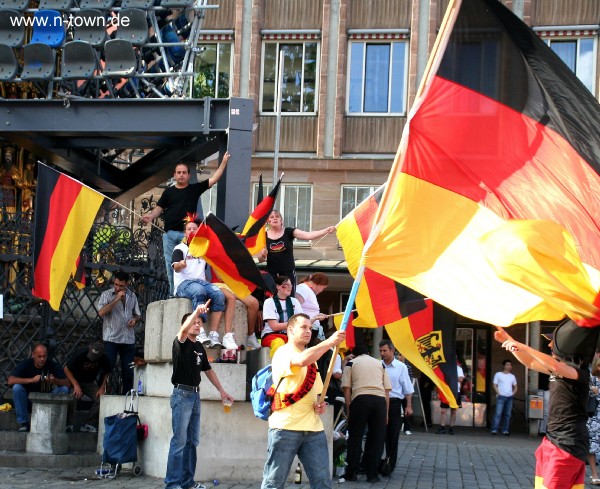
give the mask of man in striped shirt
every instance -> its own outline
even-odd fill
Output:
[[[97,306],[99,315],[103,320],[103,339],[105,347],[105,353],[109,359],[114,370],[118,354],[120,358],[122,381],[122,394],[128,393],[133,387],[133,372],[130,365],[134,360],[135,354],[135,333],[134,328],[141,320],[141,314],[137,298],[133,292],[128,288],[129,274],[118,270],[114,275],[113,289],[106,290],[99,297]]]

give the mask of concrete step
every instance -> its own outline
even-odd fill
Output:
[[[61,469],[85,467],[99,467],[102,459],[101,455],[94,452],[72,452],[62,455],[58,455],[44,454],[42,455],[27,453],[23,451],[16,451],[0,450],[0,457],[3,467],[36,468],[44,468]],[[93,469],[90,469],[90,475],[93,475]]]
[[[97,448],[98,433],[83,433],[75,432],[73,433],[68,433],[68,450],[74,452],[95,452]],[[25,452],[26,447],[27,433],[13,430],[11,431],[0,431],[0,451],[5,451]]]

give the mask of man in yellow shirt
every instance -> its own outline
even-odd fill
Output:
[[[295,456],[298,455],[313,488],[331,489],[331,472],[329,468],[329,455],[326,438],[320,415],[326,411],[328,405],[317,398],[322,393],[323,385],[315,364],[318,359],[332,347],[340,344],[345,338],[345,332],[337,331],[328,339],[310,348],[305,348],[311,339],[312,325],[308,315],[300,313],[289,318],[287,327],[288,343],[277,349],[272,362],[272,371],[274,384],[277,388],[273,404],[273,412],[269,418],[268,452],[263,474],[262,489],[279,489],[284,487]]]

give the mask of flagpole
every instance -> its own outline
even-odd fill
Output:
[[[340,331],[345,331],[351,314],[354,310],[353,308],[360,283],[364,274],[365,266],[361,264],[358,270],[349,295],[348,302],[346,306],[340,327]],[[322,392],[318,399],[325,399],[326,394],[331,377],[334,363],[334,359],[339,350],[339,345],[337,345],[328,369]]]
[[[281,124],[281,116],[282,94],[283,71],[284,55],[283,49],[281,49],[279,55],[279,60],[277,80],[278,80],[278,88],[276,96],[276,124],[274,148],[273,184],[275,186],[277,179],[280,140]]]

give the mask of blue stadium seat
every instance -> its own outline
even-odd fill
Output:
[[[39,10],[34,13],[33,33],[30,43],[42,43],[52,47],[59,47],[63,45],[66,34],[61,13],[54,10]]]

